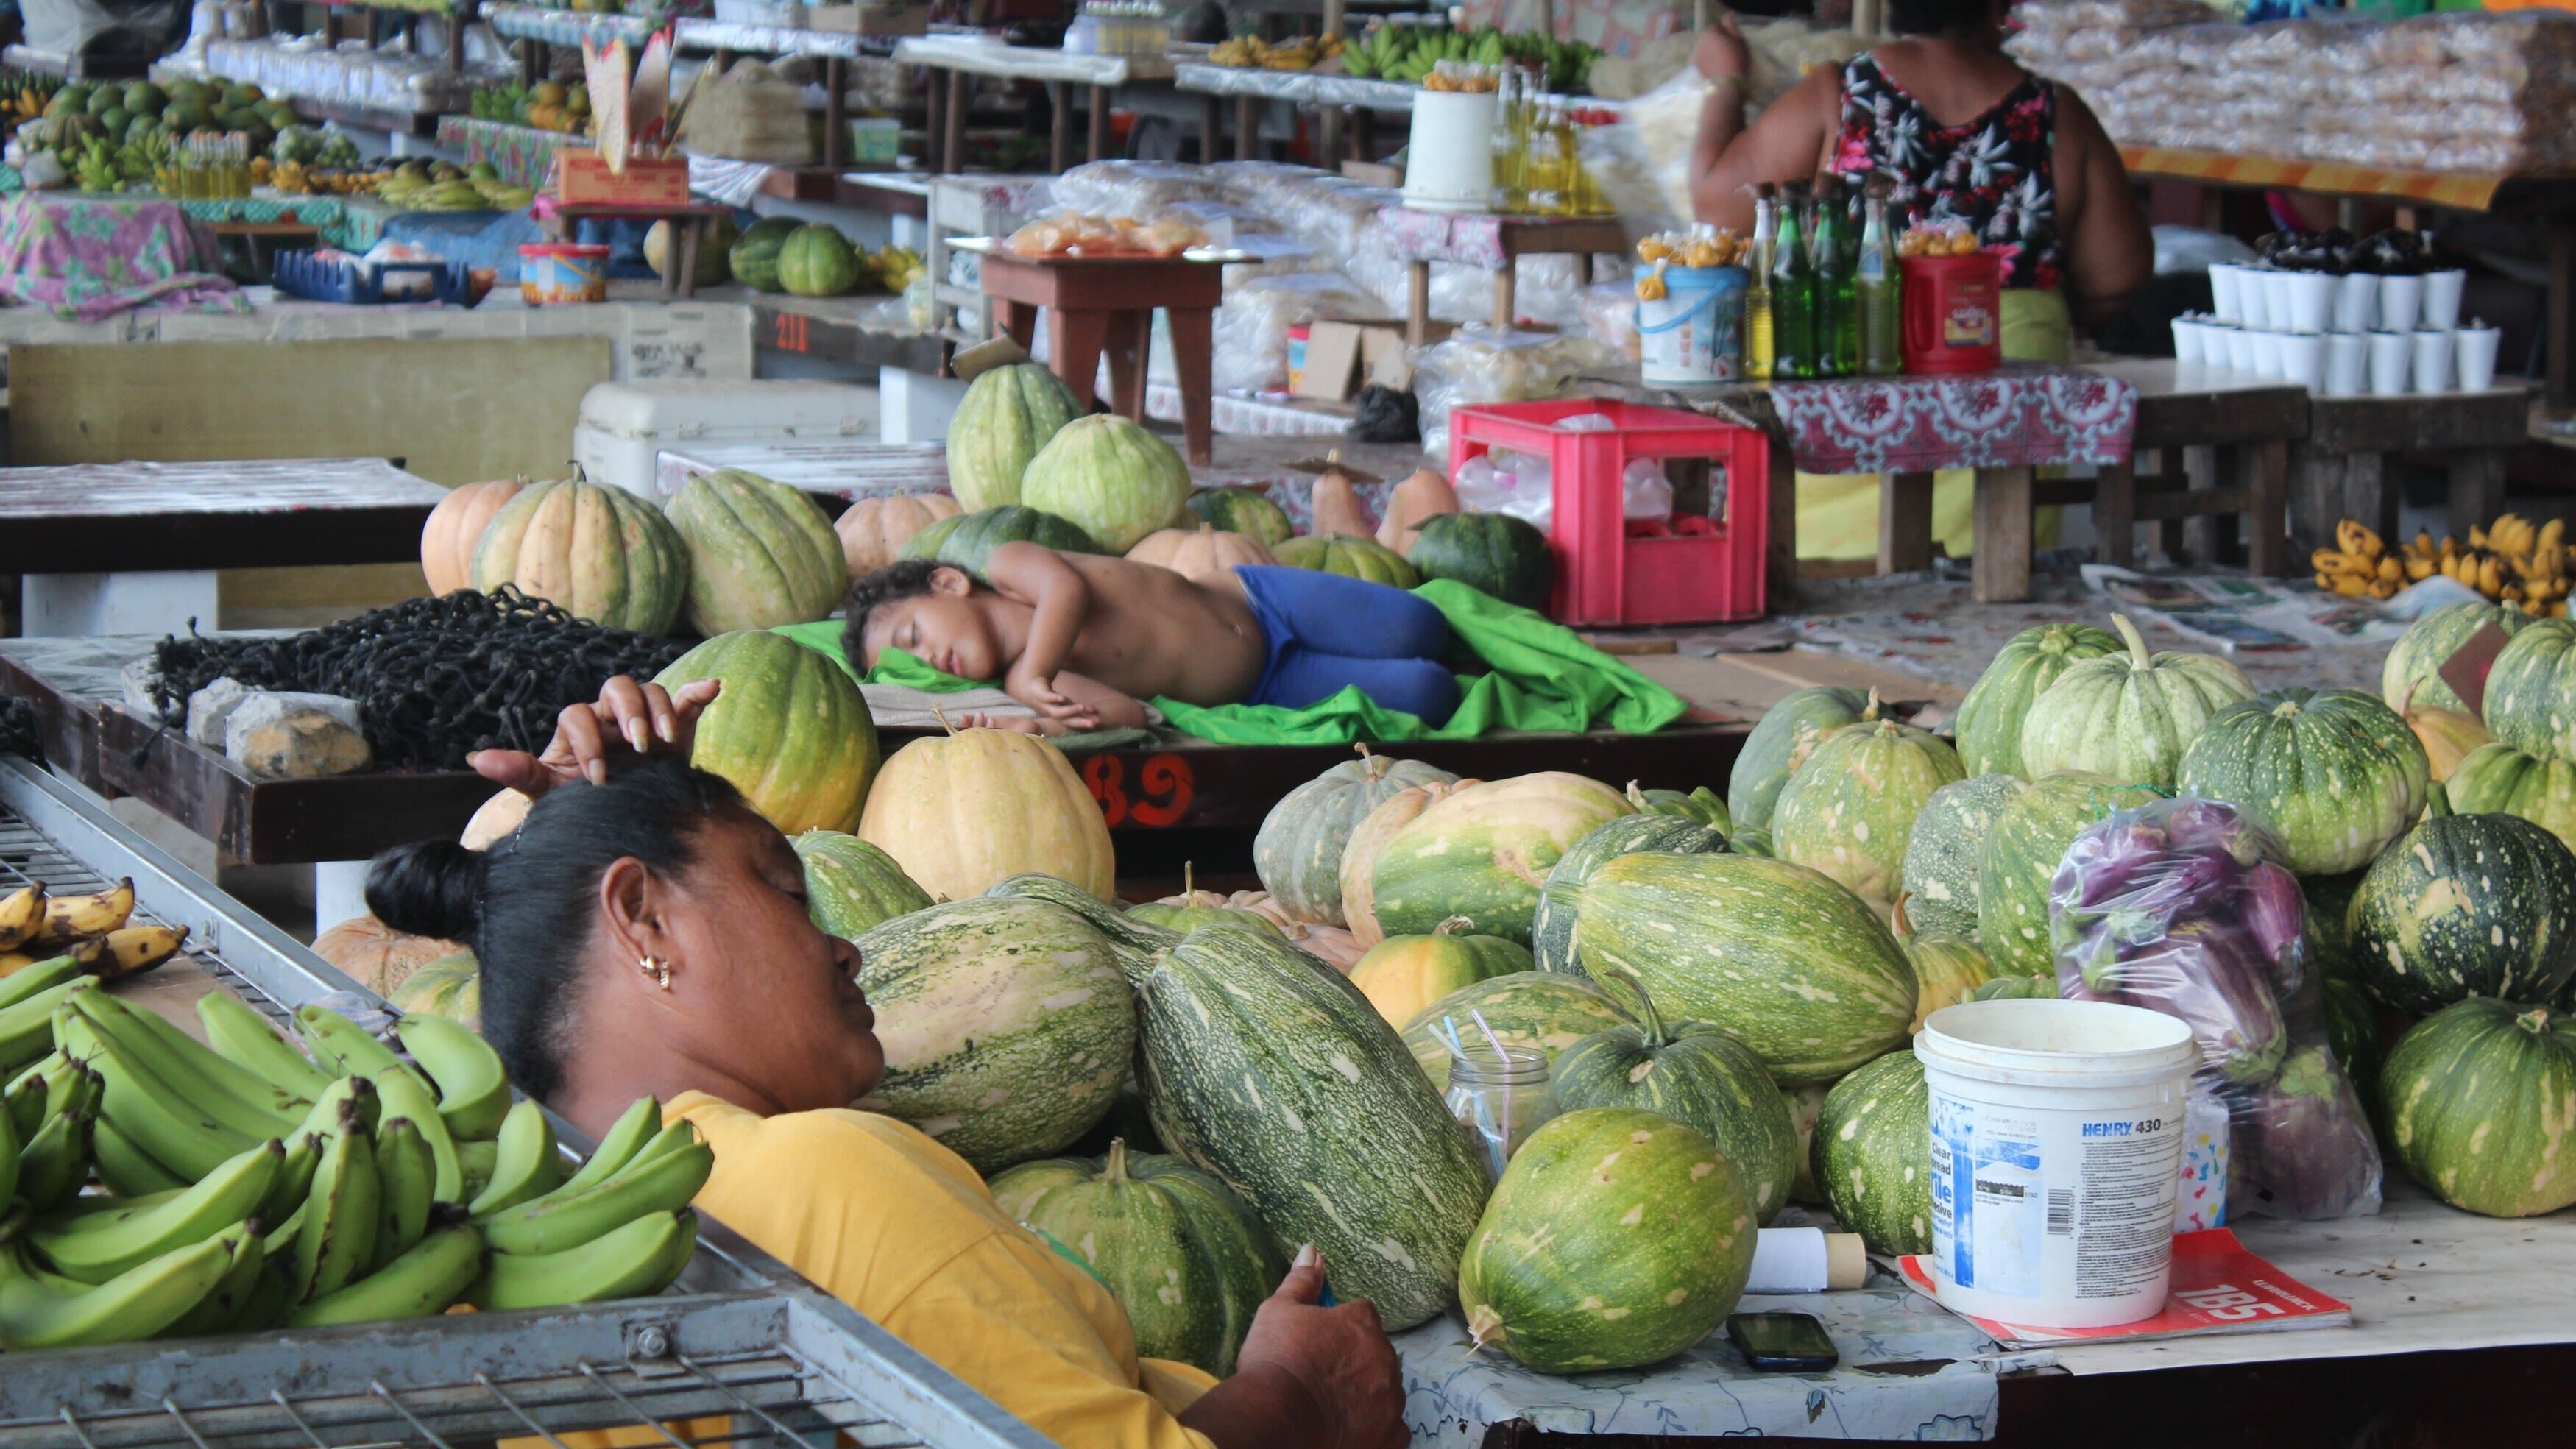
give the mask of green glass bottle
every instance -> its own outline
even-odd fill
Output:
[[[1816,377],[1832,378],[1858,375],[1860,356],[1853,259],[1843,197],[1830,177],[1818,195],[1813,240],[1815,271],[1815,327]]]
[[[1771,305],[1774,354],[1771,376],[1780,380],[1811,379],[1818,376],[1817,315],[1817,278],[1813,260],[1801,229],[1802,197],[1795,188],[1787,188],[1779,204],[1771,273]]]

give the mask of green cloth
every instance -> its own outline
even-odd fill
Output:
[[[1461,674],[1462,701],[1451,720],[1435,728],[1414,715],[1379,707],[1355,686],[1316,704],[1300,708],[1238,704],[1202,707],[1160,696],[1150,702],[1179,730],[1216,743],[1246,745],[1312,745],[1476,738],[1493,732],[1580,732],[1601,726],[1623,733],[1652,733],[1681,719],[1688,707],[1680,697],[1621,662],[1587,645],[1569,629],[1455,581],[1433,580],[1414,591],[1442,612],[1459,647],[1482,672]],[[839,661],[864,681],[944,694],[979,686],[974,682],[943,674],[902,650],[887,650],[876,667],[860,677],[841,648],[842,626],[838,620],[781,627],[777,632]]]

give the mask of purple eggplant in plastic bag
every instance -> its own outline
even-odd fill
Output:
[[[2295,992],[2305,971],[2305,902],[2296,878],[2282,866],[2265,861],[2246,872],[2240,897],[2241,920],[2266,955],[2276,992],[2286,995]]]
[[[2378,1210],[2383,1166],[2372,1132],[2354,1089],[2327,1046],[2319,1043],[2293,1053],[2272,1081],[2230,1093],[2231,1121],[2230,1212],[2250,1211],[2284,1219],[2313,1220]]]
[[[2139,982],[2142,972],[2133,966],[2126,996],[2131,1000],[2185,1020],[2200,1042],[2205,1063],[2230,1083],[2250,1083],[2268,1079],[2279,1067],[2289,1048],[2289,1033],[2272,988],[2268,964],[2248,933],[2225,921],[2191,920],[2176,923],[2166,938],[2168,952],[2151,985]]]

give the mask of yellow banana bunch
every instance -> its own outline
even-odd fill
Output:
[[[2335,548],[2318,550],[2312,559],[2320,588],[2351,596],[2388,597],[2372,586],[2386,577],[2385,564],[2394,563],[2398,587],[2439,575],[2471,587],[2489,599],[2515,606],[2533,617],[2565,617],[2576,567],[2576,551],[2567,543],[2564,519],[2540,524],[2508,512],[2487,526],[2470,528],[2466,542],[2445,536],[2437,544],[2425,530],[2390,553],[2371,530],[2350,519],[2337,525]]]
[[[2389,552],[2379,534],[2348,518],[2337,526],[2335,547],[2315,550],[2311,559],[2318,587],[2347,597],[2391,598],[2409,582],[2406,564],[2400,556]]]

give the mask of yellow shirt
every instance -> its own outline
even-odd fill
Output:
[[[892,1118],[850,1110],[825,1110],[765,1118],[693,1091],[667,1104],[664,1117],[693,1121],[715,1153],[715,1169],[694,1204],[973,1386],[1066,1449],[1213,1449],[1207,1437],[1182,1428],[1175,1417],[1216,1381],[1190,1365],[1138,1358],[1126,1314],[1106,1288],[1006,1215],[969,1164],[916,1129]]]

